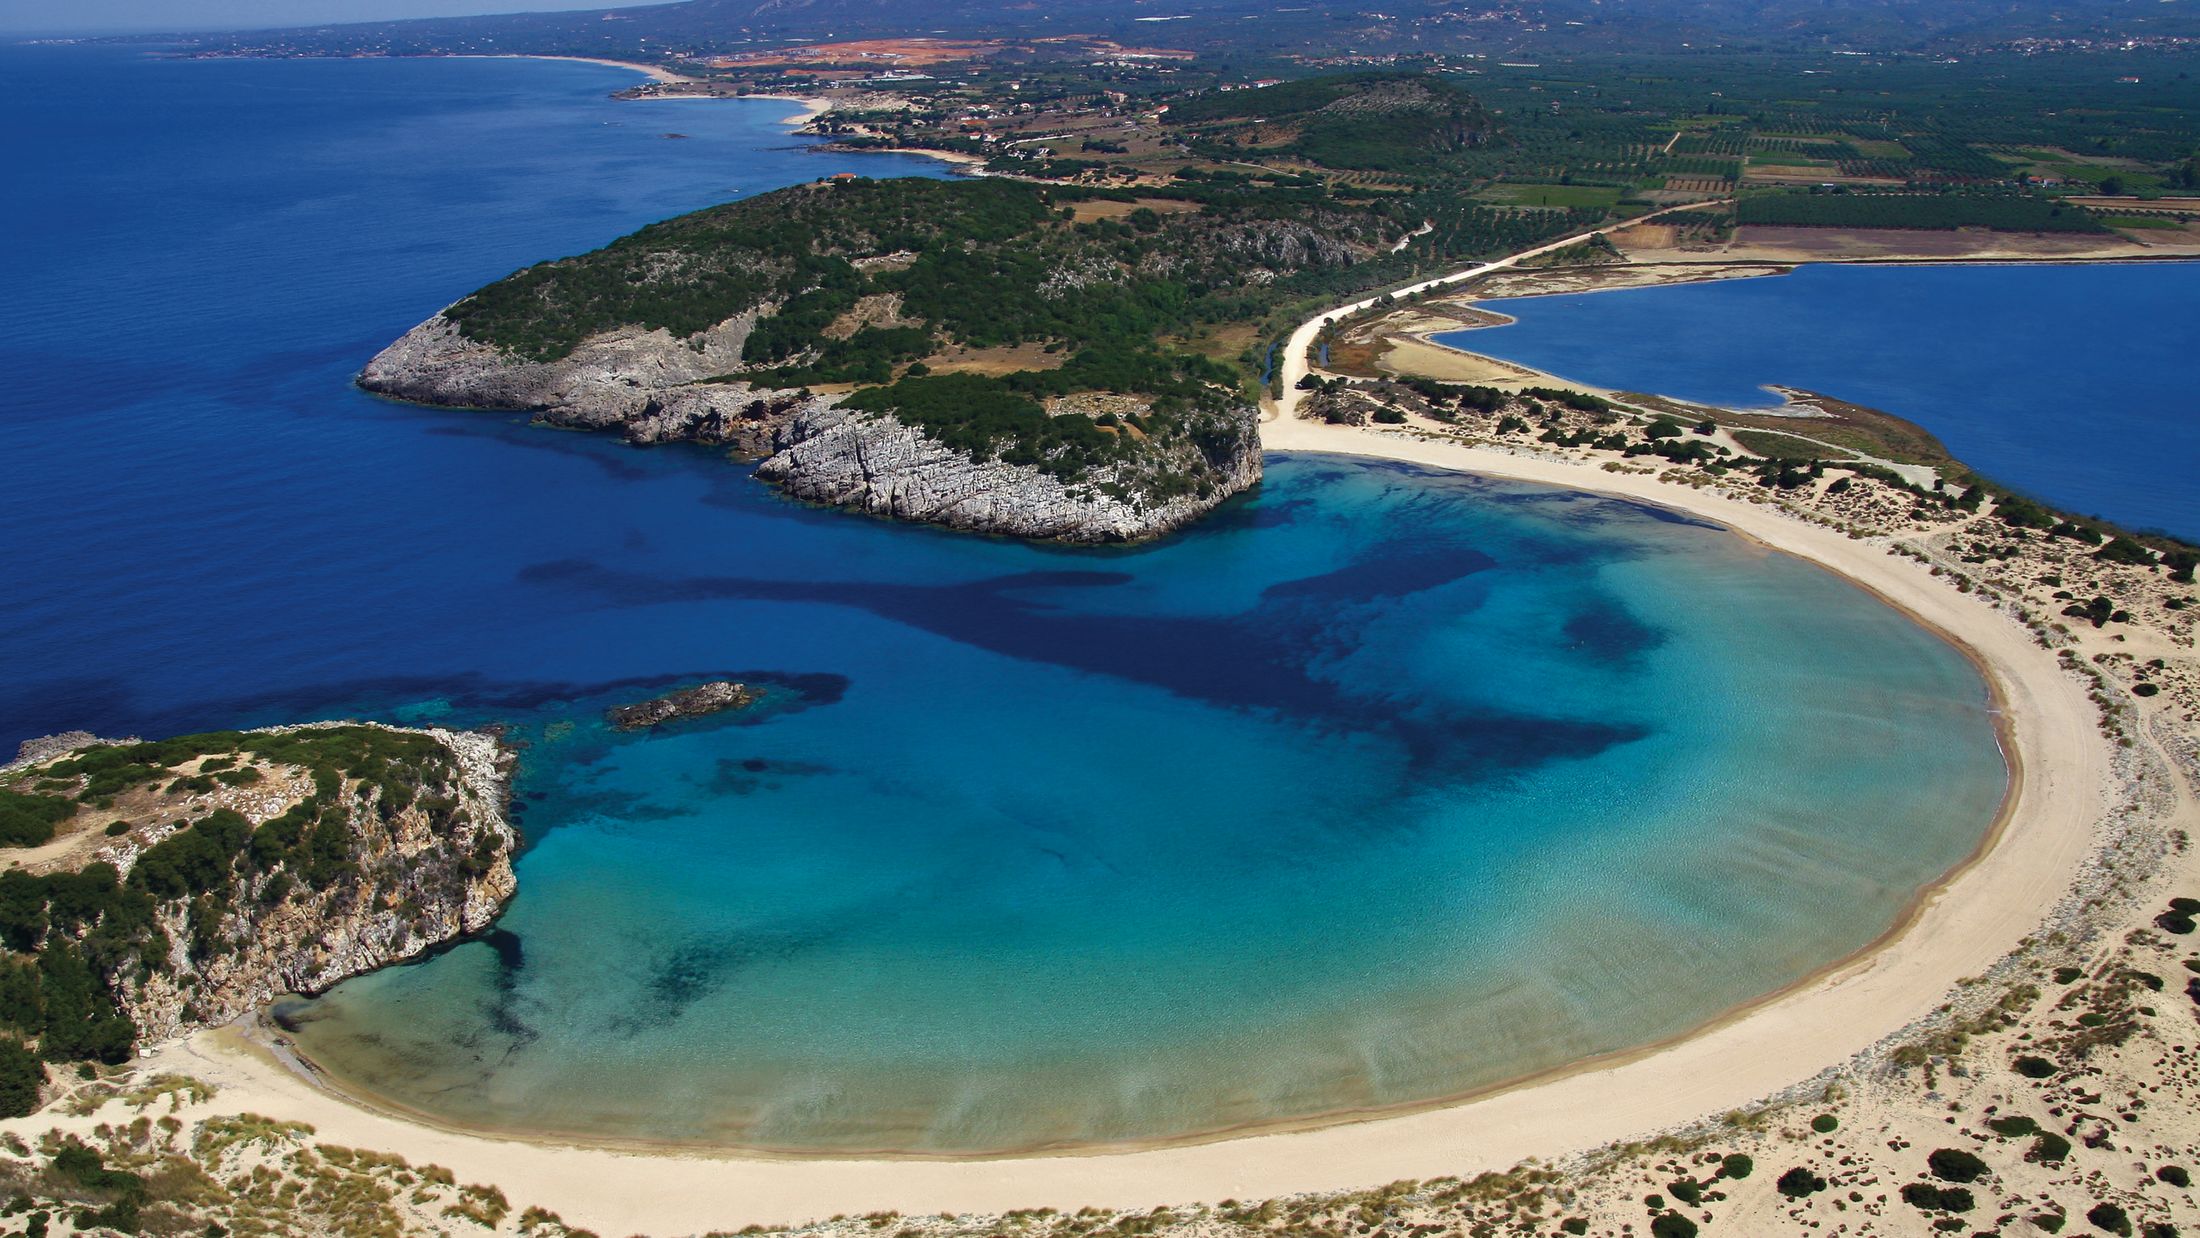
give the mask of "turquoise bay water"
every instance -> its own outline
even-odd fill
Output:
[[[433,308],[517,264],[594,245],[661,215],[846,167],[787,139],[774,104],[623,106],[602,97],[628,78],[594,66],[513,62],[172,63],[112,49],[0,49],[16,193],[0,197],[0,324],[12,378],[0,401],[3,650],[0,742],[71,727],[143,735],[344,715],[508,726],[523,745],[521,892],[491,935],[281,1009],[309,1053],[347,1082],[447,1119],[588,1134],[832,1150],[980,1151],[1174,1135],[1430,1099],[1677,1032],[1870,942],[1917,891],[1975,847],[2005,784],[1982,682],[1955,650],[1849,585],[1712,528],[1613,500],[1322,457],[1277,458],[1266,484],[1186,535],[1134,551],[1061,551],[890,525],[786,504],[724,459],[367,400],[347,383],[365,356]],[[729,673],[770,689],[755,712],[623,738],[600,725],[602,707]],[[874,160],[867,171],[937,171],[921,161]]]
[[[310,1054],[395,1099],[450,1119],[562,1131],[807,1149],[977,1151],[1179,1135],[1286,1117],[1427,1100],[1672,1034],[1863,945],[1976,842],[1999,799],[2003,773],[1977,675],[1953,649],[1847,584],[1718,531],[1615,501],[1315,457],[1280,460],[1258,497],[1165,547],[1100,559],[851,525],[830,560],[751,536],[735,570],[677,573],[653,562],[561,561],[534,574],[561,604],[738,632],[740,663],[831,672],[769,719],[618,741],[596,723],[597,698],[540,706],[530,717],[523,892],[493,939],[357,981],[286,1014]]]
[[[1797,387],[1893,413],[1933,431],[1964,463],[1995,480],[2065,508],[2138,528],[2200,539],[2200,491],[2192,477],[2200,458],[2200,414],[2190,391],[2193,358],[2200,355],[2200,263],[1929,266],[1808,265],[1787,276],[1486,302],[1484,307],[1517,317],[1515,325],[1443,334],[1438,341],[1612,389],[1651,392],[1735,409],[1778,404],[1766,384]]]

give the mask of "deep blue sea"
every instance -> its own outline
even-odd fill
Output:
[[[1990,478],[2071,511],[2200,540],[2200,412],[2191,384],[2200,348],[2200,262],[2146,264],[1926,266],[1807,265],[1786,276],[1484,302],[1482,307],[1517,317],[1515,325],[1446,334],[1439,341],[1611,389],[1648,392],[1737,409],[1778,404],[1767,383],[1800,388],[1893,413],[1935,433],[1958,459]]]
[[[1981,679],[1956,650],[1854,587],[1715,528],[1616,500],[1325,457],[1277,458],[1264,485],[1188,533],[1139,550],[1063,551],[886,524],[782,502],[732,460],[369,400],[348,379],[380,345],[454,297],[523,263],[592,246],[663,215],[852,166],[792,141],[774,103],[613,103],[618,70],[525,61],[173,62],[115,49],[0,49],[4,149],[0,499],[0,742],[71,727],[146,734],[337,716],[512,726],[522,757],[520,893],[491,935],[282,1009],[306,1051],[346,1083],[457,1122],[801,1149],[971,1151],[1172,1135],[1441,1097],[1678,1032],[1864,945],[1979,840],[2006,782]],[[606,730],[602,708],[727,673],[769,689],[760,709],[635,737]],[[868,173],[926,173],[925,162],[871,158]]]

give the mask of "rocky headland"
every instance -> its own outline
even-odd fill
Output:
[[[32,743],[0,776],[6,808],[41,815],[48,837],[20,836],[0,852],[0,931],[7,953],[0,967],[36,994],[5,1020],[33,1037],[50,1060],[127,1058],[133,1047],[235,1019],[284,993],[312,993],[487,927],[517,887],[510,859],[519,841],[505,814],[508,756],[485,734],[360,724],[320,724],[147,741],[101,741],[80,733]]]
[[[544,425],[616,433],[636,445],[685,442],[725,448],[760,461],[756,474],[796,499],[966,531],[1074,543],[1134,542],[1182,527],[1261,478],[1257,408],[1244,402],[1205,416],[1202,436],[1140,442],[1140,450],[1071,478],[1040,463],[1015,463],[947,443],[888,412],[843,408],[845,394],[819,394],[721,377],[737,367],[755,316],[739,315],[693,337],[628,326],[591,337],[566,356],[539,362],[469,338],[440,312],[369,361],[356,381],[370,392],[425,405],[528,413]],[[1074,408],[1051,416],[1086,417]]]
[[[357,376],[364,390],[421,404],[527,413],[545,424],[618,433],[632,443],[694,442],[761,459],[756,475],[796,498],[955,529],[1077,543],[1138,541],[1184,525],[1260,479],[1257,411],[1238,344],[1222,344],[1211,326],[1244,312],[1244,298],[1279,299],[1296,286],[1321,287],[1395,247],[1397,225],[1324,202],[1280,218],[1222,195],[1213,202],[1092,203],[1086,190],[989,178],[963,181],[854,179],[792,187],[654,224],[596,251],[525,268],[446,307],[376,355]]]

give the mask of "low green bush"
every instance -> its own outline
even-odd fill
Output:
[[[1828,1181],[1802,1166],[1796,1166],[1784,1172],[1775,1184],[1781,1194],[1789,1198],[1800,1199],[1826,1189]]]
[[[1988,1166],[1981,1158],[1965,1150],[1942,1148],[1934,1151],[1928,1155],[1928,1165],[1934,1176],[1944,1181],[1960,1183],[1972,1182],[1988,1173]]]
[[[1901,1187],[1901,1195],[1904,1201],[1923,1211],[1939,1211],[1955,1213],[1969,1212],[1976,1206],[1972,1191],[1962,1187],[1943,1187],[1923,1182],[1912,1182]]]
[[[10,1118],[27,1116],[37,1109],[45,1079],[45,1069],[34,1053],[18,1040],[0,1038],[0,1117]]]
[[[2122,1207],[2112,1202],[2101,1202],[2089,1209],[2086,1215],[2088,1222],[2095,1228],[2103,1232],[2117,1235],[2121,1238],[2129,1238],[2133,1231],[2128,1215]]]
[[[58,824],[73,815],[76,806],[68,799],[58,796],[0,789],[0,847],[37,847],[51,840]]]
[[[2059,1164],[2066,1159],[2074,1147],[2067,1138],[2054,1132],[2042,1132],[2036,1138],[2025,1159],[2032,1163]]]

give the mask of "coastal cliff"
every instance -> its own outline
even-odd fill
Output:
[[[355,724],[325,724],[144,742],[75,741],[64,753],[26,744],[26,756],[0,775],[10,807],[54,805],[49,839],[5,855],[15,867],[0,877],[0,932],[11,955],[0,962],[13,991],[0,999],[0,1020],[36,1035],[47,1058],[121,1060],[132,1047],[234,1019],[286,992],[312,993],[487,927],[517,887],[510,860],[518,839],[504,812],[508,760],[485,734]]]
[[[544,424],[567,428],[614,432],[637,444],[684,441],[729,446],[755,456],[775,451],[775,432],[797,406],[811,401],[798,392],[754,388],[744,383],[693,385],[710,376],[737,368],[752,319],[744,315],[684,341],[661,329],[624,328],[593,337],[563,357],[535,361],[469,338],[441,312],[415,327],[370,360],[356,382],[372,393],[429,405],[531,413]]]
[[[1133,542],[1181,527],[1260,480],[1257,408],[1241,403],[1203,415],[1200,435],[1140,444],[1141,450],[1071,480],[1033,463],[1012,463],[949,445],[886,412],[846,410],[840,396],[706,379],[731,364],[754,321],[744,315],[685,341],[665,331],[628,328],[590,338],[566,357],[535,362],[469,339],[442,313],[416,327],[371,360],[356,381],[369,392],[425,404],[530,413],[544,425],[617,433],[635,445],[693,441],[763,458],[756,475],[798,499],[966,531],[1078,543]],[[1051,413],[1057,417],[1090,416],[1073,410]]]
[[[853,412],[822,403],[797,409],[784,434],[785,447],[759,465],[758,474],[797,498],[958,529],[1078,543],[1132,542],[1178,528],[1203,516],[1224,498],[1250,487],[1262,474],[1256,410],[1216,419],[1215,433],[1203,442],[1183,441],[1113,465],[1079,481],[1067,481],[1035,466],[975,460],[888,416]],[[1170,478],[1203,479],[1206,487],[1172,494],[1165,492]]]

